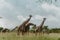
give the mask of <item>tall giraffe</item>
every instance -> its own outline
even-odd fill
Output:
[[[22,32],[22,35],[24,35],[24,33],[26,24],[28,24],[32,16],[33,15],[29,15],[29,18],[20,25],[18,29],[18,36],[20,31]]]
[[[43,18],[43,19],[42,23],[38,26],[37,27],[35,30],[36,34],[38,30],[39,33],[39,35],[42,30],[44,23],[46,19],[47,18]]]

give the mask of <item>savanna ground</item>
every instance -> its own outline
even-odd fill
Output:
[[[28,37],[28,35],[21,36],[23,35],[17,35],[16,32],[11,32],[9,33],[0,33],[0,40],[60,40],[60,33],[50,33],[49,35],[47,34],[42,35],[41,33],[41,35],[37,35],[37,36],[33,34],[30,33]]]

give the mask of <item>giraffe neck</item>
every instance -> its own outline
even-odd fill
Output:
[[[40,26],[39,24],[39,28],[42,28],[44,24],[45,21],[44,18],[42,22]]]
[[[24,24],[26,24],[30,21],[31,17],[25,21]]]
[[[20,25],[20,27],[24,26],[30,21],[31,17],[29,18]]]

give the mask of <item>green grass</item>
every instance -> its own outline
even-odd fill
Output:
[[[30,33],[29,35],[23,35],[25,36],[19,35],[18,36],[15,32],[12,32],[8,33],[0,33],[0,40],[60,40],[60,34],[54,33],[52,33],[48,35],[47,34],[41,35],[37,35],[37,36],[33,34]]]

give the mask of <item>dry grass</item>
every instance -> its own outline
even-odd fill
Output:
[[[60,40],[60,32],[59,34],[55,33],[52,33],[48,35],[49,34],[43,34],[45,35],[40,34],[42,35],[37,35],[37,36],[31,33],[28,35],[23,35],[25,36],[19,35],[17,35],[16,32],[11,32],[9,33],[0,33],[0,40]]]

